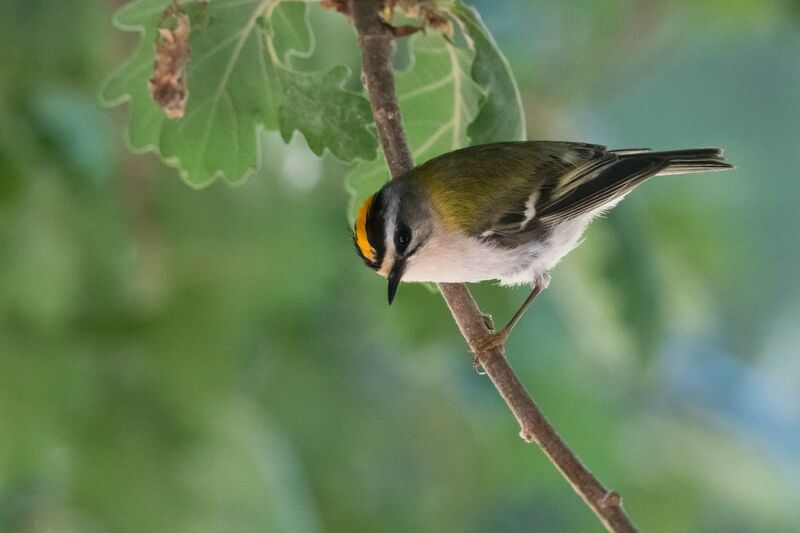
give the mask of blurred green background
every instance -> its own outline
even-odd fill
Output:
[[[311,156],[301,138],[284,147],[275,135],[264,136],[264,168],[238,189],[219,184],[193,191],[152,155],[131,155],[124,146],[124,111],[99,107],[97,95],[102,80],[134,46],[137,36],[112,29],[109,16],[122,2],[4,0],[0,5],[0,531],[138,532],[143,531],[597,531],[599,524],[536,448],[522,444],[515,422],[487,379],[473,374],[468,353],[440,297],[422,287],[404,286],[392,308],[385,306],[385,284],[359,262],[348,237],[342,163]],[[654,179],[588,230],[586,242],[557,267],[550,287],[518,326],[508,345],[509,359],[554,425],[603,482],[622,493],[630,515],[646,531],[800,531],[800,114],[800,7],[796,1],[625,2],[577,0],[497,3],[485,0],[476,4],[507,55],[523,90],[530,138],[582,140],[618,147],[682,148],[721,145],[737,171]],[[527,292],[484,285],[474,288],[483,308],[504,322]],[[355,60],[352,34],[326,14],[317,16],[321,42],[351,43],[333,51]]]

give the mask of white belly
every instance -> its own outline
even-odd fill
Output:
[[[580,238],[593,216],[589,214],[560,224],[546,240],[533,242],[510,249],[493,246],[462,234],[449,235],[447,239],[434,238],[409,259],[402,281],[423,282],[474,282],[498,279],[502,285],[531,284],[545,277],[561,258],[577,246]]]

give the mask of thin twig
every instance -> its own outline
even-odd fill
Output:
[[[503,346],[476,354],[478,360],[517,420],[521,429],[520,435],[527,443],[536,442],[574,489],[594,512],[610,532],[635,532],[636,528],[622,510],[620,494],[608,491],[578,459],[547,421],[507,362]],[[392,66],[395,48],[393,32],[378,16],[382,6],[382,0],[349,0],[349,10],[358,34],[362,55],[362,80],[368,92],[380,140],[391,175],[395,177],[411,170],[414,165],[404,130],[397,100]],[[472,350],[477,342],[491,334],[485,315],[481,312],[466,286],[462,284],[440,283],[438,286],[460,330]]]

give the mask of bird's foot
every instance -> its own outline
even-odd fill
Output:
[[[480,355],[496,348],[502,349],[504,343],[508,336],[507,329],[500,330],[502,331],[492,333],[476,341],[472,349],[473,353],[473,360],[472,362],[474,371],[479,375],[485,375],[486,372],[479,358]]]
[[[508,336],[508,331],[505,329],[492,333],[476,341],[474,348],[476,354],[492,350],[496,348],[502,347]]]

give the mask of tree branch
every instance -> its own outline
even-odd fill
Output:
[[[520,436],[528,443],[536,442],[555,466],[610,532],[635,532],[636,528],[622,510],[620,494],[606,489],[578,459],[547,421],[507,362],[503,347],[476,353],[477,359],[509,407],[521,428]],[[379,14],[384,2],[380,0],[349,0],[349,11],[357,31],[362,55],[362,80],[368,92],[380,140],[391,175],[396,177],[412,169],[414,165],[404,130],[396,93],[392,66],[395,48],[394,37],[390,26],[382,21]],[[462,284],[440,283],[438,286],[462,334],[473,352],[477,342],[491,333],[485,316],[481,312],[466,286]]]

